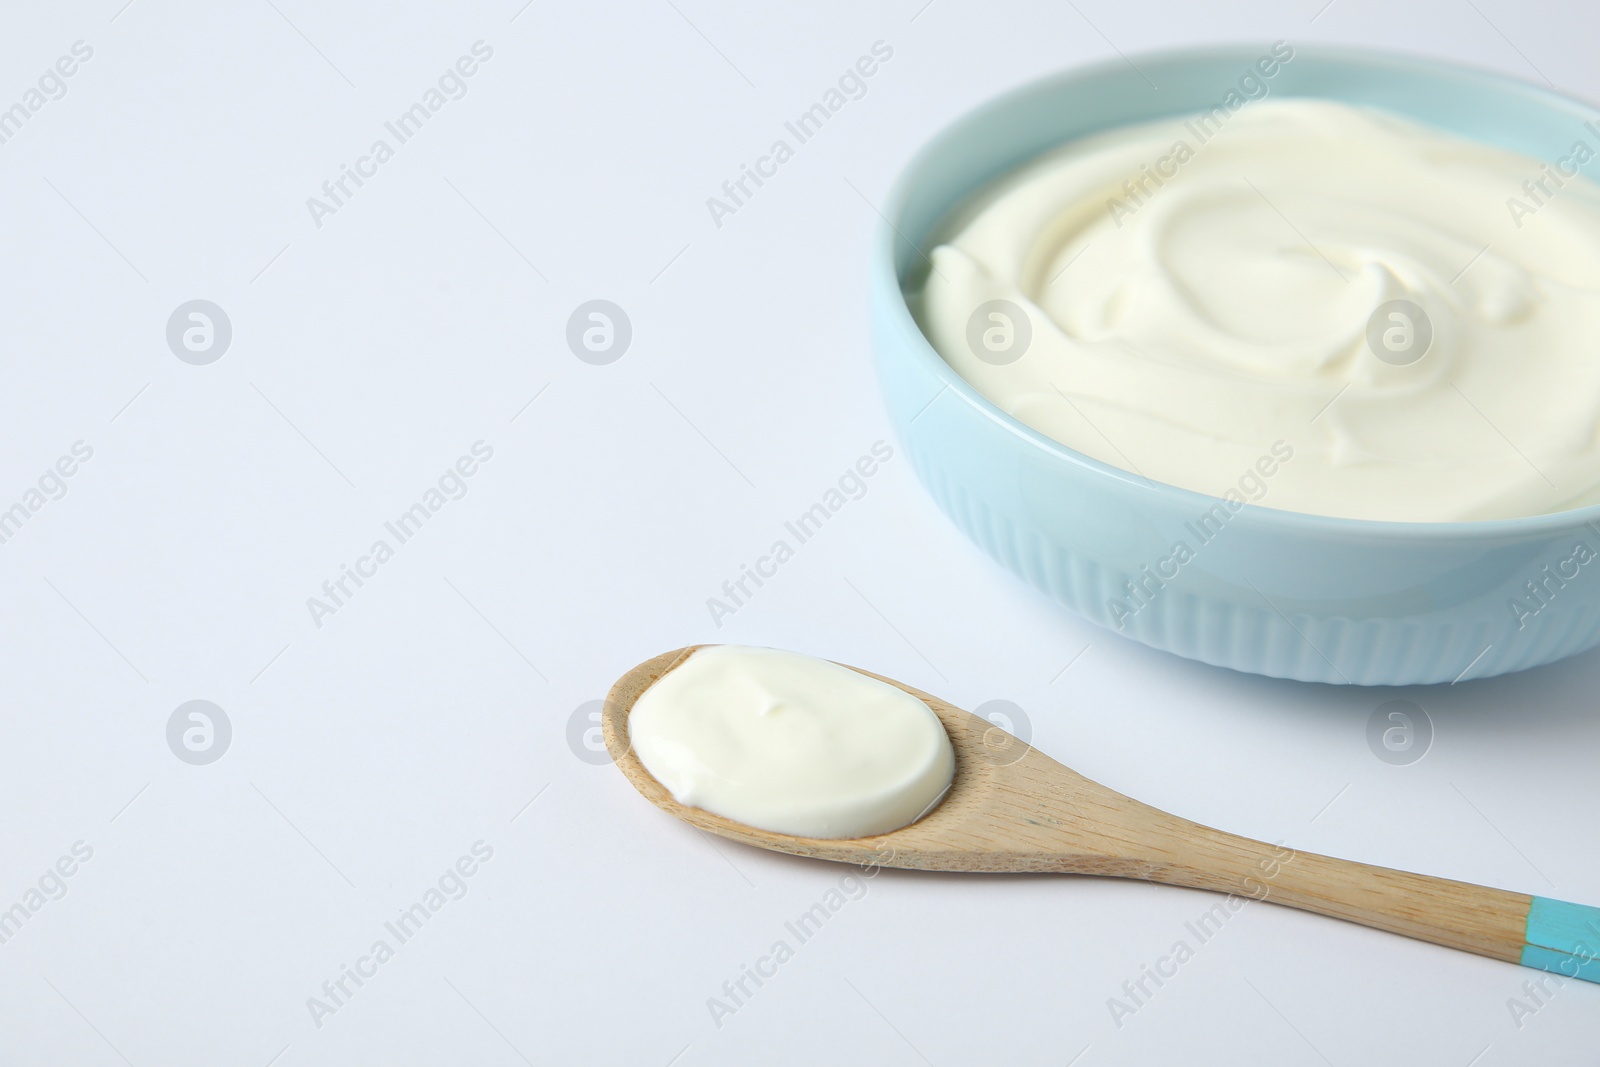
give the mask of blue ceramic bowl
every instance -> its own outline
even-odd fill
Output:
[[[1220,535],[1199,547],[1188,526],[1220,504],[1218,498],[1141,479],[1057,443],[997,409],[948,366],[923,336],[907,307],[903,286],[916,274],[931,233],[951,209],[991,181],[1061,143],[1096,131],[1209,109],[1253,70],[1268,46],[1233,46],[1138,57],[1138,70],[1120,60],[1074,71],[1019,89],[963,117],[924,148],[897,181],[874,239],[871,266],[876,361],[891,419],[919,477],[958,526],[1005,566],[1089,620],[1178,655],[1247,672],[1310,681],[1372,685],[1431,683],[1489,676],[1547,663],[1600,644],[1600,560],[1577,562],[1576,545],[1600,553],[1600,506],[1541,516],[1480,522],[1402,523],[1321,517],[1249,505],[1229,516]],[[1596,146],[1600,134],[1583,126],[1600,118],[1594,108],[1511,78],[1415,57],[1351,50],[1299,49],[1265,81],[1272,97],[1311,96],[1382,108],[1449,132],[1555,162],[1579,139]],[[1158,587],[1147,577],[1181,540],[1196,550],[1175,578]]]

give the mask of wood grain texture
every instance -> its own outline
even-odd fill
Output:
[[[608,693],[601,721],[606,745],[618,768],[648,801],[690,824],[733,841],[800,856],[859,865],[943,871],[1064,873],[1136,878],[1278,903],[1510,962],[1520,961],[1532,896],[1306,853],[1216,830],[1150,807],[1089,780],[977,716],[899,682],[864,671],[925,701],[945,725],[956,755],[955,777],[945,800],[914,824],[890,833],[862,839],[813,839],[766,832],[675,801],[630,750],[627,718],[638,696],[700,646],[691,646],[647,660],[623,676]]]

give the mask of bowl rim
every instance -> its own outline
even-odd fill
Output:
[[[932,346],[915,320],[894,264],[896,238],[911,246],[925,261],[928,255],[897,228],[909,194],[937,146],[971,125],[1055,86],[1091,83],[1143,60],[1151,64],[1200,58],[1251,60],[1263,43],[1242,41],[1144,51],[1078,65],[1022,82],[963,111],[943,123],[898,170],[875,224],[870,247],[870,284],[876,296],[887,303],[887,319],[923,370],[931,371],[943,386],[926,402],[929,407],[947,391],[1028,444],[1069,465],[1109,479],[1137,494],[1152,493],[1191,503],[1199,511],[1230,503],[1223,497],[1163,482],[1104,462],[1069,447],[1003,411],[962,377]],[[1494,519],[1433,522],[1368,519],[1300,512],[1247,502],[1234,513],[1275,529],[1304,533],[1408,541],[1502,541],[1574,530],[1586,526],[1600,536],[1600,503],[1554,512]],[[1376,64],[1438,77],[1473,80],[1486,87],[1600,119],[1600,108],[1586,100],[1521,77],[1480,66],[1405,51],[1343,45],[1294,45],[1295,56],[1330,63]]]

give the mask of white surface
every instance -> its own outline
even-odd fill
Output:
[[[916,145],[959,111],[1032,76],[1123,51],[1230,38],[1371,42],[1460,58],[1600,96],[1593,9],[1487,0],[1394,6],[1350,1],[1212,9],[1095,3],[1006,8],[952,1],[771,11],[685,0],[628,5],[338,5],[114,1],[8,10],[0,37],[0,107],[81,38],[96,54],[0,153],[0,309],[7,355],[0,405],[0,507],[82,438],[95,456],[0,552],[5,743],[0,751],[0,908],[82,839],[95,854],[0,950],[2,1058],[20,1064],[1000,1063],[1267,1062],[1318,1064],[1577,1062],[1600,1046],[1600,988],[1570,984],[1518,1028],[1506,1004],[1536,973],[1273,907],[1246,908],[1119,1030],[1106,1005],[1215,901],[1199,893],[1111,881],[880,875],[719,1029],[706,1003],[847,872],[711,842],[644,803],[617,773],[568,749],[567,720],[629,666],[659,651],[710,638],[782,646],[868,666],[972,707],[1002,697],[1025,709],[1040,747],[1111,787],[1214,825],[1312,850],[1598,904],[1595,655],[1527,675],[1408,693],[1434,720],[1433,751],[1410,767],[1380,762],[1364,740],[1369,715],[1395,692],[1316,688],[1234,675],[1151,652],[1067,617],[980,555],[941,517],[898,456],[720,630],[704,604],[888,431],[868,362],[863,265],[875,200]],[[880,38],[895,58],[739,212],[715,229],[704,202]],[[480,38],[495,58],[321,230],[304,204]],[[320,630],[305,603],[480,438],[495,457]],[[480,839],[494,857],[319,1030],[306,1003]],[[233,347],[209,367],[183,364],[165,346],[167,316],[191,298],[215,300],[232,319]],[[568,314],[593,297],[624,306],[635,338],[620,362],[592,367],[565,348]],[[232,747],[207,767],[182,763],[166,745],[167,718],[189,699],[214,700],[232,720]]]

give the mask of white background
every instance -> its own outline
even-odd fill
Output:
[[[1006,698],[1026,710],[1036,745],[1098,781],[1184,816],[1288,846],[1598,904],[1596,654],[1516,677],[1399,693],[1259,680],[1152,652],[1067,616],[964,542],[897,457],[737,614],[715,629],[705,604],[888,430],[868,358],[864,264],[874,207],[915,147],[960,112],[1024,80],[1082,62],[1201,41],[1356,42],[1456,58],[1600,98],[1593,8],[1493,0],[1396,5],[1370,0],[1243,5],[886,3],[816,5],[491,3],[326,5],[297,0],[99,0],[8,9],[0,26],[0,109],[82,39],[94,55],[0,152],[0,509],[13,504],[79,439],[94,455],[0,551],[0,909],[17,902],[79,840],[94,854],[0,949],[0,1060],[18,1064],[411,1064],[1078,1063],[1590,1063],[1600,1047],[1600,988],[1571,983],[1517,1026],[1507,1003],[1537,973],[1270,906],[1247,907],[1119,1028],[1107,1004],[1215,901],[1195,891],[1078,878],[880,875],[720,1028],[706,1006],[846,872],[710,840],[654,810],[611,767],[583,762],[568,744],[569,718],[638,660],[698,640],[760,642],[858,663],[971,706]],[[816,138],[718,229],[704,203],[881,39],[894,56]],[[495,450],[467,487],[319,628],[306,604],[478,440]],[[319,228],[305,204],[480,39],[494,54],[427,126]],[[493,859],[320,1028],[306,1005],[479,840]],[[164,340],[168,315],[195,297],[217,302],[232,320],[232,346],[208,367],[179,362]],[[1375,708],[1403,695],[1432,718],[1432,751],[1409,767],[1380,762],[1365,738]],[[581,363],[563,340],[573,308],[599,297],[624,307],[635,336],[616,364]],[[167,747],[167,718],[192,698],[224,708],[234,737],[218,762],[193,767]]]

